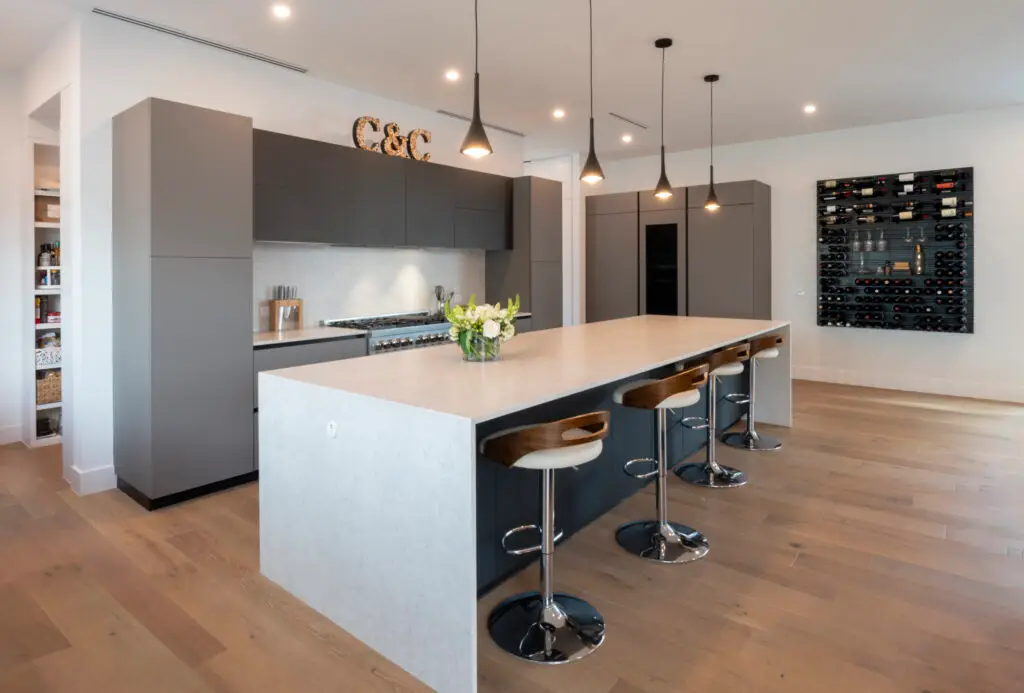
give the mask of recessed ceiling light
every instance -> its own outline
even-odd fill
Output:
[[[633,138],[631,134],[627,133],[623,134],[621,138],[622,142],[628,144],[632,142]]]
[[[450,69],[446,71],[445,76],[446,80],[450,82],[455,82],[460,80],[461,76],[459,71],[455,69]]]
[[[557,108],[552,112],[552,116],[556,119],[562,119],[565,117],[566,113],[563,109]]]
[[[806,114],[813,114],[816,112],[817,108],[815,104],[806,104],[803,109]]]
[[[271,12],[274,18],[281,21],[289,19],[292,15],[292,10],[290,6],[282,3],[272,5]]]

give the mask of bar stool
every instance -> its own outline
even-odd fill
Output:
[[[708,417],[689,417],[682,420],[683,425],[691,429],[708,431],[705,462],[685,464],[675,470],[676,475],[682,480],[695,485],[711,488],[735,488],[745,485],[748,480],[746,474],[736,469],[721,465],[717,461],[716,451],[717,429],[717,384],[720,377],[742,374],[744,367],[743,363],[750,357],[750,343],[744,343],[711,354],[705,361],[710,373],[707,390],[708,404]],[[686,368],[680,364],[679,369]]]
[[[480,448],[483,455],[512,469],[538,470],[542,472],[541,525],[528,525],[511,529],[501,540],[503,550],[515,556],[540,552],[540,592],[532,592],[509,598],[497,606],[489,615],[488,626],[491,637],[499,647],[515,656],[538,663],[557,664],[578,660],[588,655],[604,642],[605,624],[599,612],[582,599],[553,591],[553,557],[555,543],[562,539],[562,534],[555,535],[555,470],[579,466],[597,459],[603,451],[602,440],[607,436],[610,416],[608,411],[600,411],[549,423],[513,428],[496,433],[482,440]],[[539,545],[521,549],[508,549],[507,540],[517,533],[528,530],[540,532]]]
[[[777,438],[758,434],[755,429],[755,392],[756,370],[758,361],[762,359],[771,359],[778,358],[780,354],[779,348],[784,342],[784,337],[780,335],[772,335],[752,341],[751,345],[749,398],[747,398],[748,410],[745,431],[728,433],[723,437],[722,442],[733,447],[750,450],[779,450],[783,444]]]
[[[708,541],[701,533],[685,525],[668,520],[667,480],[668,476],[667,426],[667,410],[681,408],[700,402],[699,388],[707,382],[708,367],[702,364],[663,379],[633,381],[622,386],[614,394],[614,401],[628,407],[652,410],[656,411],[657,445],[657,459],[641,458],[628,461],[624,469],[627,474],[639,479],[656,478],[656,519],[631,522],[620,527],[616,533],[616,541],[628,552],[645,559],[668,564],[688,563],[704,557],[709,551]],[[642,463],[655,463],[655,469],[645,473],[634,472],[631,468]]]

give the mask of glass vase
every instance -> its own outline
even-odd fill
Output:
[[[479,362],[496,361],[500,359],[500,338],[487,338],[480,334],[468,334],[465,338],[460,340],[461,345],[465,361]]]

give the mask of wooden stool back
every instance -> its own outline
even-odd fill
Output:
[[[759,352],[778,347],[785,343],[783,335],[775,334],[753,340],[750,345],[750,356],[753,357]]]
[[[751,352],[751,343],[744,343],[720,350],[711,354],[700,361],[708,366],[710,373],[723,366],[738,362],[745,362],[750,358]]]
[[[707,383],[709,370],[707,364],[700,364],[681,372],[649,384],[637,387],[625,393],[622,397],[622,405],[631,407],[646,409],[655,409],[663,401],[674,395],[698,389]]]
[[[513,467],[519,459],[532,452],[581,445],[604,439],[608,433],[610,418],[610,411],[599,411],[548,423],[544,423],[513,431],[488,440],[484,443],[483,454],[488,458],[509,467]],[[574,429],[580,429],[586,431],[588,435],[567,439],[563,437],[564,433]]]

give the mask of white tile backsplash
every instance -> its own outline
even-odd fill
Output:
[[[483,301],[485,253],[480,250],[350,248],[295,244],[256,243],[254,247],[254,305],[253,330],[260,331],[269,329],[268,303],[274,285],[297,285],[299,298],[303,299],[304,321],[308,327],[323,319],[353,317],[423,310],[432,307],[434,285],[441,284],[456,291],[464,303],[472,293]]]

